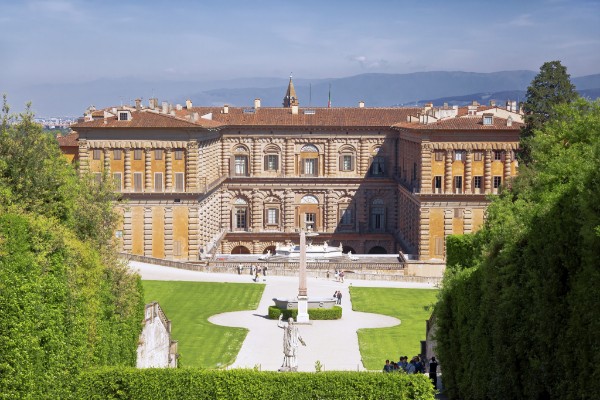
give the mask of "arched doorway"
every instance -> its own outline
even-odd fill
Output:
[[[351,250],[352,254],[356,254],[356,252],[354,248],[350,246],[343,246],[343,250],[341,251],[345,254],[348,254]]]
[[[232,249],[231,254],[250,254],[250,251],[247,247],[243,246],[236,246],[236,247]]]
[[[270,254],[274,255],[275,253],[275,246],[270,246],[266,247],[263,251],[263,254],[267,254],[269,250],[270,252]]]
[[[374,246],[369,250],[368,254],[387,254],[387,253],[386,249],[380,246]]]

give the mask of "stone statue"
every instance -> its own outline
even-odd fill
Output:
[[[341,241],[339,245],[339,250],[340,252],[343,251],[343,246]]]
[[[326,241],[324,241],[323,248],[326,250],[328,247],[328,242]]]
[[[283,315],[279,315],[278,327],[284,329],[283,346],[284,357],[282,366],[279,369],[280,372],[297,371],[298,366],[297,357],[297,349],[299,344],[306,345],[299,333],[298,328],[295,326],[293,318],[290,317],[286,325],[282,320]]]

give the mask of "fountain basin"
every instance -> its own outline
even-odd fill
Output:
[[[337,299],[330,297],[308,297],[308,309],[314,309],[318,308],[331,309],[337,303]],[[283,298],[272,298],[277,308],[284,310],[285,309],[298,309],[298,299],[296,298],[291,299]]]

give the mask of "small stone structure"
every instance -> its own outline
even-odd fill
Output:
[[[157,301],[145,305],[145,313],[144,326],[138,344],[136,368],[176,368],[178,355],[177,352],[177,341],[171,340],[171,321],[169,321]]]

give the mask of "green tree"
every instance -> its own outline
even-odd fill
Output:
[[[521,160],[526,164],[531,163],[531,155],[530,142],[536,131],[542,128],[544,124],[550,120],[554,115],[554,108],[557,104],[566,103],[570,103],[578,97],[575,86],[571,83],[570,78],[566,68],[562,65],[560,61],[551,61],[545,63],[541,66],[540,71],[533,80],[527,90],[527,100],[523,103],[523,107],[525,114],[525,126],[521,131],[520,156]]]

